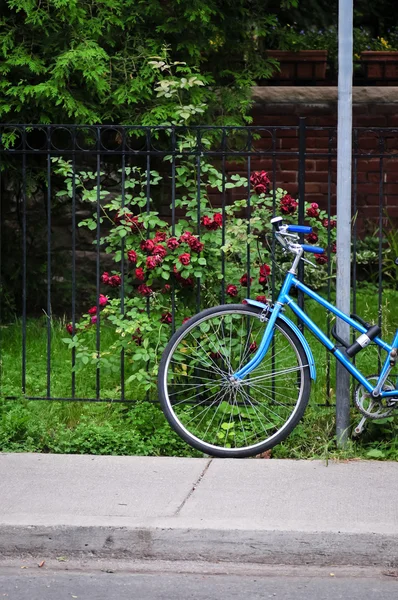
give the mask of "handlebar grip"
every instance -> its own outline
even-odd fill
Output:
[[[325,252],[325,250],[324,249],[320,247],[302,244],[301,247],[302,247],[304,251],[309,252],[316,254],[324,254]]]
[[[312,227],[308,226],[294,225],[288,225],[287,230],[289,232],[300,233],[304,234],[308,234],[312,232]]]
[[[283,223],[283,217],[275,217],[271,219],[270,222],[275,230],[279,230],[280,225],[284,224]]]

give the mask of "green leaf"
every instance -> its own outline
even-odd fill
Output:
[[[375,448],[370,450],[366,453],[366,456],[369,458],[373,458],[377,459],[379,458],[383,458],[386,456],[384,452],[381,450]]]

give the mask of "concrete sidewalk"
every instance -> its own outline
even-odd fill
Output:
[[[39,554],[44,557],[75,556],[84,553],[102,557],[175,560],[231,561],[269,564],[368,565],[398,566],[398,463],[370,462],[323,463],[319,461],[192,459],[172,458],[16,454],[0,454],[0,555]]]

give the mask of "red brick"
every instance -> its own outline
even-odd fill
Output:
[[[297,151],[298,149],[298,139],[296,138],[283,138],[278,140],[277,141],[277,145],[280,149],[285,150]]]
[[[279,179],[284,182],[291,183],[297,182],[298,172],[296,171],[287,171],[281,170],[278,175],[278,179]]]
[[[283,170],[298,170],[299,162],[299,158],[293,159],[289,157],[284,159],[282,158],[278,159],[277,164],[278,169]]]
[[[387,116],[379,114],[377,115],[364,115],[358,118],[358,126],[363,127],[382,127],[386,126],[387,120]]]
[[[295,115],[287,114],[274,115],[264,114],[257,114],[254,120],[253,125],[266,126],[274,126],[278,127],[283,126],[298,126],[298,120]]]
[[[378,172],[370,172],[363,174],[366,176],[367,174],[367,178],[369,182],[371,182],[378,183],[380,180],[380,173]]]
[[[311,183],[328,183],[329,179],[329,176],[327,172],[306,172],[305,179],[306,182]],[[333,178],[331,178],[331,181],[333,181]]]

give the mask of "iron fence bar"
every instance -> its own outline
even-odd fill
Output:
[[[101,378],[100,365],[99,361],[100,357],[101,342],[100,338],[101,334],[100,329],[100,308],[99,304],[100,282],[100,251],[101,207],[101,166],[100,143],[100,130],[97,130],[97,141],[96,166],[97,170],[96,183],[96,217],[97,221],[96,234],[96,355],[97,359],[96,370],[96,396],[99,401],[100,397],[100,384]]]
[[[328,275],[327,284],[327,298],[330,303],[331,299],[331,284],[332,270],[330,246],[331,232],[330,222],[328,223],[328,250],[327,254],[328,256],[327,277]],[[331,382],[331,353],[326,350],[326,397],[327,395],[326,405],[330,405],[331,393],[330,394]],[[328,162],[328,179],[327,186],[328,184],[327,199],[327,212],[329,220],[330,221],[331,214],[331,185],[332,165],[331,163],[332,159],[329,155]],[[327,313],[327,335],[330,339],[331,325],[331,316],[329,310]],[[332,132],[329,132],[328,147],[329,151],[331,149],[332,139]]]
[[[76,157],[74,153],[72,156],[72,335],[75,336],[76,318]],[[76,359],[76,348],[73,346],[71,359],[72,365],[72,373],[71,390],[72,398],[75,398],[76,390],[76,375],[75,371]]]
[[[23,261],[22,284],[22,392],[26,394],[26,343],[27,311],[27,217],[26,178],[27,180],[26,173],[26,156],[24,153],[22,161],[22,247]]]
[[[226,180],[226,169],[225,146],[226,142],[225,135],[225,131],[223,131],[222,136],[221,147],[223,151],[222,158],[222,191],[221,189],[222,197],[222,230],[221,234],[222,238],[221,263],[221,272],[222,276],[221,283],[221,304],[225,304],[225,253],[224,248],[226,241],[226,186],[225,188]]]
[[[125,238],[122,236],[121,243],[121,279],[120,302],[120,308],[121,318],[124,319],[125,309],[125,295],[124,291],[125,275]],[[123,345],[120,354],[120,398],[123,402],[125,398],[125,350]],[[126,157],[123,152],[121,167],[122,171],[121,178],[121,209],[124,210],[125,206],[125,189],[126,167]],[[122,135],[122,146],[125,147],[125,131],[123,128]]]
[[[47,396],[51,396],[51,325],[52,321],[51,310],[51,280],[52,276],[51,269],[51,229],[52,225],[51,220],[51,156],[50,152],[51,142],[51,131],[50,127],[47,131],[48,152],[47,157],[47,312],[46,316],[47,320]]]
[[[378,261],[378,266],[379,270],[378,277],[378,324],[381,329],[382,327],[382,292],[383,288],[382,273],[382,269],[383,265],[382,261],[383,239],[383,220],[384,198],[384,164],[383,159],[385,146],[385,142],[384,138],[380,136],[379,139],[379,143],[382,157],[381,155],[379,166],[379,213],[378,218],[379,228]],[[378,369],[380,373],[382,362],[381,355],[381,351],[378,347]]]
[[[200,133],[198,130],[196,141],[197,148],[196,165],[196,177],[197,179],[196,184],[197,206],[197,234],[200,239],[201,213],[201,140]],[[199,312],[201,304],[201,278],[197,276],[196,281],[196,311]]]
[[[300,225],[304,225],[305,215],[305,183],[306,171],[305,167],[306,155],[306,121],[305,117],[300,117],[299,124],[299,158],[298,181],[299,202],[298,211],[298,222]],[[298,279],[302,282],[304,282],[304,262],[300,260],[298,268]],[[299,290],[298,293],[298,304],[301,309],[304,310],[304,305],[305,301],[303,292]],[[299,327],[302,332],[304,331],[304,325],[300,320]],[[300,242],[304,244],[304,235],[300,233]]]
[[[247,218],[247,235],[248,237],[246,247],[246,262],[247,284],[247,295],[250,299],[251,289],[251,276],[250,243],[249,238],[251,231],[251,190],[250,186],[251,164],[251,158],[252,157],[248,156],[247,163],[247,212],[246,210]],[[248,148],[251,148],[252,142],[251,134],[252,133],[248,132]]]
[[[2,160],[2,156],[0,153],[0,325],[2,322],[3,314],[2,310],[3,306],[3,295],[4,291],[3,280],[2,257],[2,242],[3,238],[2,236],[3,232],[2,205],[2,173],[3,167]],[[3,332],[0,326],[0,395],[2,395],[3,371]]]

